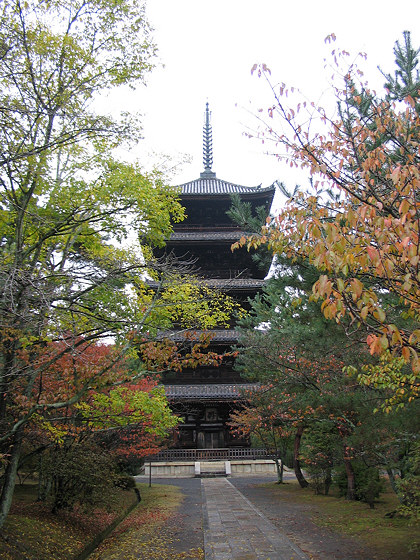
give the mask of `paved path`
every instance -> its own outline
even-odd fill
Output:
[[[238,490],[225,478],[202,479],[204,536],[205,554],[205,560],[310,560],[307,556],[283,534]]]

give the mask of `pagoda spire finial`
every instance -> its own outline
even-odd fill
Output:
[[[209,110],[209,104],[207,101],[206,105],[205,120],[203,128],[203,157],[204,171],[199,176],[204,178],[215,177],[216,175],[212,170],[213,159],[212,140],[212,129],[210,120],[211,114]]]

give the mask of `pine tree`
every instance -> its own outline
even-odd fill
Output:
[[[420,48],[414,49],[411,42],[411,35],[409,31],[403,31],[403,39],[404,43],[400,45],[400,41],[396,41],[393,51],[395,55],[395,63],[397,67],[393,75],[385,73],[379,68],[381,72],[386,79],[385,87],[388,91],[388,98],[392,100],[396,100],[400,101],[408,96],[416,99],[420,97],[420,72],[418,68]]]

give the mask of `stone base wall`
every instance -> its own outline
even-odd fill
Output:
[[[204,472],[212,470],[212,462],[173,462],[153,462],[145,464],[144,474],[149,477],[150,471],[150,464],[152,477],[191,477],[198,476]],[[227,461],[223,462],[226,476],[242,476],[260,474],[276,474],[276,467],[274,461],[270,460],[239,460],[235,461]],[[214,469],[219,471],[218,465],[215,461]]]
[[[195,477],[195,462],[191,461],[192,462],[156,462],[146,463],[144,473],[145,475],[149,476],[150,472],[150,467],[151,465],[152,476],[163,477]]]
[[[253,460],[249,461],[245,460],[239,460],[237,461],[231,461],[231,468],[232,476],[237,476],[257,474],[276,474],[276,466],[273,460]]]

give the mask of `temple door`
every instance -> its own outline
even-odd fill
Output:
[[[205,448],[208,449],[213,449],[223,447],[223,432],[206,432],[205,435]]]

